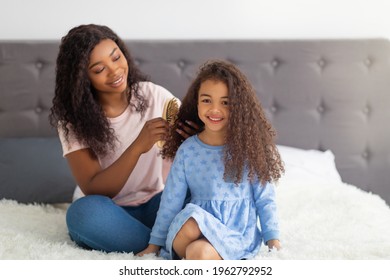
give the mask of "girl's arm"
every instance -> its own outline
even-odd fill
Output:
[[[147,248],[140,252],[135,255],[141,257],[144,255],[147,254],[158,254],[159,251],[161,247],[157,245],[151,244],[149,244]]]
[[[183,158],[184,150],[179,148],[173,163],[162,195],[160,204],[155,223],[152,229],[151,235],[149,243],[159,246],[165,246],[165,243],[169,228],[175,216],[182,210],[187,194],[188,186],[185,175],[185,171],[183,163]]]
[[[261,184],[256,184],[253,186],[255,203],[256,204],[257,212],[260,222],[264,243],[270,247],[275,247],[280,250],[279,233],[279,226],[277,214],[277,208],[275,198],[275,186],[267,182],[264,186],[259,185]]]
[[[156,118],[146,122],[140,133],[136,139],[112,165],[104,169],[102,169],[96,156],[89,148],[76,151],[69,153],[66,157],[71,170],[74,177],[84,194],[88,195],[93,194],[98,194],[113,197],[118,194],[133,171],[141,155],[149,151],[156,142],[164,139],[168,129],[168,124],[161,118]]]
[[[271,249],[276,248],[278,250],[279,250],[281,249],[281,245],[279,240],[275,239],[271,239],[273,240],[268,240],[267,243],[266,243],[270,250]]]

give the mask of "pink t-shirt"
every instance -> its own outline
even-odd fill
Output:
[[[115,131],[117,139],[115,152],[104,157],[99,157],[98,159],[103,169],[109,166],[120,157],[120,156],[138,136],[146,121],[158,117],[162,116],[165,102],[175,97],[167,90],[151,82],[141,82],[139,86],[139,93],[144,95],[149,102],[149,106],[146,111],[144,117],[130,106],[119,116],[114,118],[109,118],[112,127]],[[155,195],[163,190],[167,174],[169,171],[171,163],[167,160],[163,160],[159,153],[159,149],[156,144],[146,153],[142,154],[133,171],[122,189],[113,199],[116,204],[124,206],[136,206],[145,203]],[[59,129],[59,135],[63,150],[63,157],[71,152],[79,150],[87,147],[75,139],[70,131],[69,138],[69,143],[65,142],[63,131]]]

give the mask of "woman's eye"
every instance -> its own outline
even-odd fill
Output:
[[[222,101],[222,105],[227,106],[229,105],[229,102],[227,101]]]
[[[208,99],[204,99],[200,101],[203,103],[208,103],[212,102]]]
[[[121,57],[122,56],[118,55],[114,57],[114,61],[116,61],[120,59]]]
[[[99,74],[99,73],[103,72],[104,68],[105,67],[100,67],[102,68],[97,68],[94,70],[95,74]]]

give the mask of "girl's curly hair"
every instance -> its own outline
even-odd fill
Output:
[[[224,179],[238,183],[242,181],[244,172],[249,171],[248,176],[251,181],[257,179],[263,184],[266,182],[277,181],[285,170],[274,140],[276,134],[270,123],[267,119],[260,103],[253,88],[247,78],[237,67],[230,63],[219,60],[210,60],[201,66],[197,76],[190,86],[183,100],[179,111],[177,120],[172,127],[168,138],[161,152],[163,157],[173,159],[183,139],[176,131],[179,127],[179,122],[192,121],[200,127],[201,132],[204,128],[204,123],[200,120],[197,109],[198,99],[198,94],[201,84],[207,80],[223,81],[228,86],[229,110],[228,130],[224,149],[224,162],[225,168]]]
[[[142,114],[148,106],[148,101],[138,93],[138,85],[140,81],[145,81],[148,79],[136,66],[132,57],[124,42],[109,27],[93,24],[89,24],[72,28],[67,35],[62,38],[56,63],[55,95],[53,99],[53,103],[49,117],[49,121],[53,127],[62,128],[65,133],[65,137],[67,142],[70,126],[77,140],[87,145],[98,155],[104,155],[114,148],[115,144],[115,137],[114,133],[110,127],[109,121],[105,115],[101,105],[98,101],[97,94],[88,77],[88,68],[90,55],[95,46],[105,39],[111,39],[116,43],[126,58],[128,65],[128,74],[127,78],[128,90],[128,96],[127,97],[129,104]],[[136,102],[130,102],[132,95]]]

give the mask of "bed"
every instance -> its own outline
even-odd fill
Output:
[[[390,41],[383,39],[332,40],[255,40],[233,41],[126,41],[139,67],[155,82],[167,88],[179,98],[183,96],[199,65],[207,59],[214,58],[225,59],[238,65],[250,79],[278,135],[277,142],[287,171],[276,187],[281,229],[282,251],[269,251],[263,246],[256,259],[390,259],[390,125]],[[59,41],[0,41],[0,259],[140,259],[129,253],[106,253],[80,249],[70,241],[65,224],[66,209],[71,201],[75,184],[62,154],[56,131],[51,128],[47,119],[53,95],[55,74],[55,63]],[[142,259],[159,259],[149,255]]]

